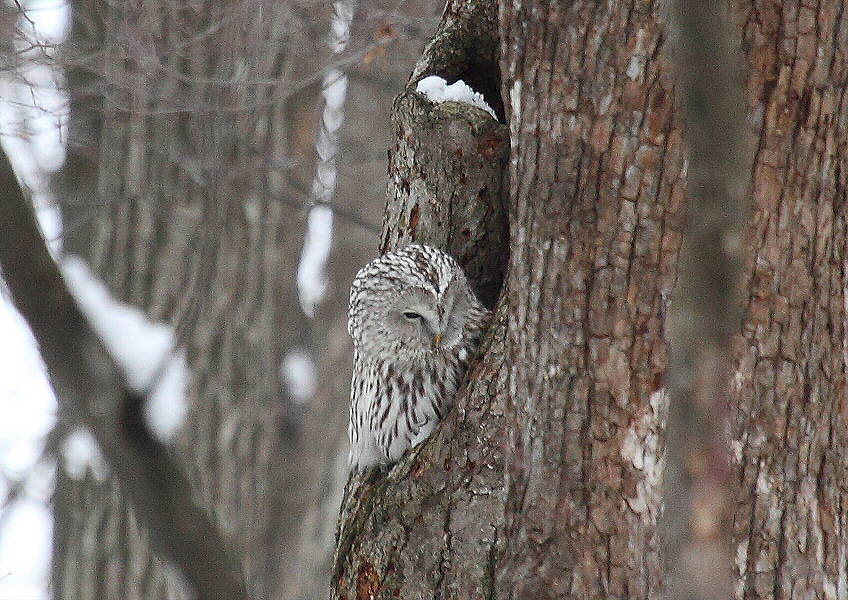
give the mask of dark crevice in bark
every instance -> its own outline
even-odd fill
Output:
[[[461,80],[483,95],[488,104],[493,108],[500,122],[505,122],[504,103],[500,95],[501,85],[499,61],[498,9],[497,2],[457,0],[452,0],[447,5],[435,36],[427,46],[410,79],[409,86],[413,88],[419,80],[431,75],[441,76],[450,83]]]
[[[486,0],[449,0],[436,33],[426,47],[411,76],[406,90],[396,99],[392,115],[395,146],[390,153],[388,203],[381,236],[381,252],[414,242],[430,244],[446,250],[458,259],[481,301],[492,309],[499,297],[509,257],[509,223],[504,200],[508,187],[506,179],[509,139],[501,95],[500,58],[497,3]],[[471,106],[432,104],[414,91],[417,82],[429,75],[439,75],[451,83],[461,79],[482,95],[498,116],[497,123],[486,113]]]
[[[481,301],[489,308],[493,308],[500,294],[509,257],[509,226],[504,200],[509,142],[507,129],[484,112],[468,106],[448,104],[433,104],[415,92],[401,93],[395,101],[393,115],[395,146],[390,153],[388,202],[384,216],[381,252],[413,243],[423,243],[444,249],[459,261]]]

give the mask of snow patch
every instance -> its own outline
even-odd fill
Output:
[[[67,284],[79,306],[121,369],[130,387],[137,392],[145,393],[173,344],[173,332],[167,325],[149,322],[145,315],[137,308],[114,300],[104,285],[93,276],[85,262],[77,257],[69,256],[62,261],[62,270]]]
[[[472,105],[485,111],[497,120],[495,113],[482,94],[475,91],[463,81],[459,80],[449,85],[445,79],[439,76],[432,75],[421,79],[416,86],[416,91],[435,103],[450,102],[455,102]]]
[[[310,211],[307,218],[307,231],[298,268],[297,277],[298,290],[301,309],[310,318],[314,317],[316,307],[323,298],[327,287],[326,265],[332,242],[333,213],[331,207],[324,205],[315,205]]]
[[[85,427],[79,426],[72,430],[63,441],[61,450],[65,472],[72,478],[76,480],[83,480],[89,470],[97,481],[104,481],[109,473],[109,468],[92,433]]]
[[[187,411],[187,404],[185,398],[185,391],[187,384],[187,369],[185,353],[182,349],[171,355],[160,374],[154,388],[147,397],[143,410],[145,421],[153,434],[159,439],[166,442],[172,440],[186,419]]]
[[[60,256],[62,251],[63,232],[61,208],[57,204],[38,194],[34,199],[34,203],[36,215],[43,236],[48,245],[51,255],[55,258]]]
[[[33,469],[42,455],[45,437],[55,424],[57,403],[47,378],[46,369],[42,361],[33,337],[26,322],[4,297],[0,302],[0,347],[0,437],[0,472],[15,479],[23,477]]]
[[[510,127],[510,142],[512,150],[516,150],[519,133],[519,124],[521,119],[522,103],[522,84],[520,80],[516,79],[510,89],[511,116],[509,125]],[[516,154],[513,151],[513,156]]]
[[[55,468],[53,462],[42,460],[46,436],[55,424],[57,402],[48,381],[45,368],[26,322],[5,298],[0,298],[0,423],[0,502],[5,502],[13,482],[22,482],[24,492],[0,510],[0,598],[16,599],[20,598],[35,599],[48,598],[47,583],[50,564],[53,522],[49,502],[55,482]]]
[[[45,437],[55,424],[57,404],[35,342],[27,324],[5,298],[0,298],[0,432],[0,501],[5,502],[0,512],[0,598],[40,600],[50,598],[48,583],[52,550],[53,515],[49,503],[55,483],[55,461],[44,459]],[[39,222],[54,255],[60,251],[61,229],[57,208],[47,208],[50,193],[44,171],[55,170],[64,161],[68,119],[68,98],[63,89],[62,75],[51,61],[52,45],[63,41],[70,28],[70,5],[64,0],[28,0],[16,23],[24,36],[13,41],[19,62],[15,71],[8,70],[0,76],[0,140],[19,178],[31,190]],[[20,483],[22,493],[7,504],[11,482]]]
[[[25,4],[25,17],[19,19],[18,25],[28,40],[43,45],[54,45],[65,41],[70,32],[71,20],[69,5],[66,0],[28,0]]]
[[[52,548],[53,517],[45,501],[24,498],[5,508],[2,514],[2,535],[0,535],[0,598],[12,600],[16,599],[39,600],[47,598],[46,592]]]
[[[169,440],[183,422],[186,411],[184,391],[186,378],[185,358],[181,352],[174,352],[175,336],[173,328],[165,324],[151,322],[142,311],[135,307],[113,299],[104,285],[95,278],[83,260],[69,255],[62,261],[61,266],[67,285],[81,309],[115,361],[127,384],[131,389],[147,398],[144,410],[145,419],[152,432],[164,441]]]
[[[67,135],[69,115],[69,100],[61,71],[57,68],[53,57],[56,49],[55,45],[62,41],[66,31],[44,31],[40,22],[43,17],[52,13],[57,15],[57,20],[68,20],[67,5],[57,10],[51,9],[37,15],[30,15],[33,7],[28,5],[24,12],[29,14],[18,19],[19,30],[23,35],[14,41],[15,49],[19,60],[12,71],[3,77],[5,83],[2,97],[5,108],[2,120],[4,133],[20,135],[27,150],[25,160],[13,155],[12,160],[19,175],[33,188],[37,188],[27,173],[39,176],[56,170],[63,164],[66,152],[64,141]],[[30,16],[39,18],[35,23],[30,20]],[[17,170],[23,164],[24,170]]]
[[[327,282],[326,265],[332,244],[333,216],[331,204],[336,185],[336,157],[339,145],[339,131],[344,119],[344,103],[346,99],[348,79],[344,72],[335,68],[328,71],[322,82],[322,95],[324,102],[321,127],[316,140],[316,148],[318,156],[316,171],[311,190],[312,205],[307,218],[307,229],[297,273],[299,300],[303,311],[310,318],[314,317],[315,309],[325,295]],[[342,53],[348,43],[355,5],[352,0],[334,2],[334,13],[331,19],[329,44],[334,54]]]
[[[334,54],[339,54],[345,49],[349,40],[350,28],[353,19],[355,3],[349,0],[334,2],[334,14],[330,24],[331,34],[329,44],[331,49]]]
[[[293,401],[298,404],[305,403],[311,399],[317,386],[315,367],[311,354],[302,348],[294,348],[286,354],[280,366],[280,373]]]

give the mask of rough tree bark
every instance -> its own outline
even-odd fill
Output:
[[[848,286],[848,223],[846,214],[848,159],[848,18],[843,1],[828,0],[810,6],[799,2],[737,4],[744,28],[743,44],[748,61],[747,105],[757,142],[752,177],[754,206],[749,241],[749,278],[747,286],[747,317],[737,355],[734,399],[739,411],[733,429],[738,491],[734,525],[737,540],[738,598],[848,598],[848,401],[846,397]]]
[[[546,4],[541,2],[500,2],[500,77],[511,147],[509,199],[510,260],[491,333],[456,407],[432,438],[382,477],[377,472],[349,481],[333,581],[336,597],[655,598],[662,592],[658,532],[666,402],[661,379],[667,360],[663,335],[665,303],[675,277],[686,172],[676,97],[656,2]],[[749,239],[746,317],[738,343],[731,397],[735,419],[730,433],[737,483],[734,525],[738,598],[848,598],[848,553],[846,383],[848,358],[846,125],[848,89],[848,25],[843,3],[831,0],[817,4],[736,2],[747,65],[747,122],[757,138],[749,189],[754,205]],[[397,121],[424,119],[414,130],[398,127],[400,156],[418,158],[393,170],[383,248],[403,239],[431,240],[462,254],[461,223],[446,220],[428,193],[453,189],[466,174],[458,165],[440,171],[430,165],[431,156],[449,156],[457,135],[430,140],[426,153],[418,147],[438,122],[406,95],[397,102]],[[457,44],[456,60],[470,61],[462,37],[486,30],[487,20],[463,19],[481,6],[472,1],[448,3],[440,43]],[[418,196],[428,199],[427,210],[419,210]],[[480,135],[469,120],[467,135]],[[467,72],[455,65],[444,73]]]
[[[661,387],[667,352],[663,335],[665,303],[675,278],[685,171],[676,99],[656,3],[514,2],[450,1],[439,32],[409,82],[428,74],[466,78],[485,94],[509,129],[471,107],[431,105],[408,91],[398,99],[383,250],[414,240],[441,245],[460,257],[481,296],[496,307],[494,323],[454,409],[430,440],[389,471],[351,479],[347,488],[332,582],[334,598],[655,598],[662,591],[658,528],[667,396]],[[846,258],[848,27],[842,2],[827,0],[818,4],[738,2],[748,63],[747,104],[757,143],[751,179],[753,199],[746,320],[738,347],[733,392],[737,410],[732,443],[739,485],[734,522],[739,598],[848,598],[848,456]],[[103,158],[99,203],[114,195],[130,203],[109,208],[99,223],[97,262],[119,296],[137,301],[157,317],[175,317],[186,325],[182,335],[203,374],[218,368],[217,356],[227,367],[193,389],[202,391],[208,438],[190,458],[221,475],[220,483],[199,469],[192,472],[204,497],[249,552],[258,536],[249,519],[268,515],[267,505],[240,516],[237,507],[263,495],[250,484],[268,474],[272,461],[249,462],[269,448],[269,424],[250,412],[251,398],[232,397],[252,368],[232,359],[239,344],[278,343],[260,335],[274,316],[232,294],[232,286],[253,285],[232,262],[257,260],[255,240],[274,237],[251,219],[249,196],[257,181],[243,172],[229,173],[221,195],[204,196],[220,148],[234,157],[235,138],[251,124],[217,121],[214,135],[151,113],[149,102],[119,89],[120,109],[105,113],[104,146],[117,152]],[[145,550],[116,491],[68,481],[59,492],[81,501],[98,498],[91,515],[75,512],[64,549],[70,562],[58,563],[59,597],[160,597],[169,593],[159,565]],[[215,224],[233,234],[167,270],[155,249],[175,247],[181,257],[187,243],[168,236],[187,224],[200,236]],[[147,157],[138,141],[174,126],[199,155],[176,166],[164,155]],[[208,25],[221,7],[212,3],[200,15],[191,8],[161,26],[179,37],[183,27]],[[193,75],[228,77],[233,66],[224,55],[204,65],[196,48],[184,61]],[[169,287],[176,281],[209,284],[211,302],[183,306]],[[78,557],[71,553],[91,538],[95,531],[114,545]],[[254,595],[269,590],[256,578],[263,561],[251,555],[247,565]],[[144,176],[166,182],[150,197],[138,193]],[[111,547],[130,568],[117,578]],[[126,76],[134,75],[133,62],[109,61]],[[246,315],[247,332],[221,320]],[[178,202],[164,192],[189,190]],[[139,224],[137,231],[119,226],[121,219]],[[232,102],[214,95],[201,102]],[[121,259],[125,272],[109,267]],[[180,155],[186,147],[165,145]]]
[[[332,585],[333,598],[469,598],[489,596],[494,582],[493,569],[502,509],[501,427],[494,415],[502,414],[503,406],[493,392],[500,354],[495,349],[486,355],[495,367],[481,366],[489,376],[474,380],[463,401],[438,428],[432,439],[399,463],[386,478],[350,479],[345,494]],[[389,178],[390,194],[383,225],[381,251],[417,241],[450,249],[465,267],[476,290],[491,306],[496,298],[505,265],[506,244],[502,181],[507,150],[506,128],[480,110],[458,105],[433,105],[408,90],[396,99],[393,115],[395,146],[390,155]],[[497,72],[496,18],[492,3],[451,2],[409,85],[426,75],[447,75],[464,70],[464,64],[449,64],[456,56],[483,66],[477,76],[487,78]],[[444,51],[446,61],[429,71],[430,57]],[[470,13],[487,15],[478,28],[471,28]]]
[[[657,522],[660,515],[665,423],[668,401],[661,381],[668,358],[663,326],[666,300],[672,291],[679,242],[683,155],[671,69],[663,50],[664,37],[657,6],[650,2],[596,4],[578,3],[559,8],[531,2],[504,2],[501,15],[504,85],[510,118],[511,158],[511,262],[504,303],[508,316],[506,349],[509,359],[506,423],[509,431],[505,477],[507,493],[504,553],[499,566],[499,596],[507,598],[657,598],[662,580]]]
[[[500,81],[512,152],[508,187],[500,188],[504,177],[496,168],[481,169],[488,151],[500,164],[507,132],[474,108],[430,104],[405,92],[396,103],[396,154],[392,157],[383,249],[410,240],[435,243],[460,256],[478,290],[487,289],[478,273],[506,272],[506,281],[481,357],[454,409],[429,441],[400,462],[383,478],[375,473],[350,480],[342,517],[333,586],[335,598],[470,598],[657,597],[661,580],[658,534],[664,421],[668,403],[661,384],[666,360],[662,310],[672,287],[679,237],[683,158],[671,77],[661,52],[662,34],[655,7],[646,1],[626,6],[576,3],[564,9],[531,3],[501,4],[500,28],[491,2],[449,2],[434,47],[497,49],[486,61],[460,50],[446,56],[475,65],[477,81]],[[469,70],[425,56],[414,74],[460,74]],[[504,206],[509,216],[509,264],[504,239],[493,233],[493,222],[505,231],[502,214],[485,219],[490,206]],[[487,194],[453,194],[471,181],[471,190],[501,191],[497,199]],[[486,226],[448,217],[468,214]],[[499,44],[476,42],[478,36],[495,36]],[[488,266],[479,271],[468,256]]]

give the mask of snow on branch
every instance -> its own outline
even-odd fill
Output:
[[[239,563],[231,554],[227,542],[209,514],[197,504],[188,480],[162,443],[151,436],[139,436],[136,428],[134,391],[126,389],[125,377],[72,297],[40,233],[33,211],[17,181],[5,153],[0,152],[0,221],[0,266],[16,307],[28,322],[37,341],[63,410],[69,416],[88,426],[118,482],[123,494],[134,507],[136,517],[147,532],[154,551],[175,564],[194,588],[198,596],[207,600],[244,599],[247,595]]]
[[[323,298],[327,287],[326,265],[332,245],[333,225],[333,213],[331,201],[335,192],[337,175],[336,158],[339,148],[340,129],[344,119],[344,106],[347,96],[348,76],[342,69],[331,68],[325,75],[322,84],[322,97],[324,101],[320,128],[316,138],[317,164],[310,195],[310,208],[307,219],[307,228],[297,273],[297,280],[300,303],[303,311],[310,318],[314,317],[316,308]],[[334,2],[334,13],[331,19],[329,44],[334,55],[343,52],[348,43],[355,4],[350,0]]]
[[[140,309],[113,299],[107,289],[91,272],[83,260],[74,256],[67,256],[60,265],[65,281],[81,310],[101,339],[132,390],[145,398],[144,415],[147,426],[162,441],[170,440],[184,421],[186,410],[184,393],[186,377],[185,357],[183,351],[174,352],[175,332],[168,324],[151,322]]]

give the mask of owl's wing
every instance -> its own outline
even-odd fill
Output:
[[[349,456],[349,462],[352,467],[360,469],[386,462],[386,455],[378,449],[376,438],[376,434],[371,425],[372,419],[371,414],[376,403],[374,379],[377,375],[373,368],[363,362],[356,349],[354,355],[354,364],[351,387],[350,417],[348,430],[350,443]]]

